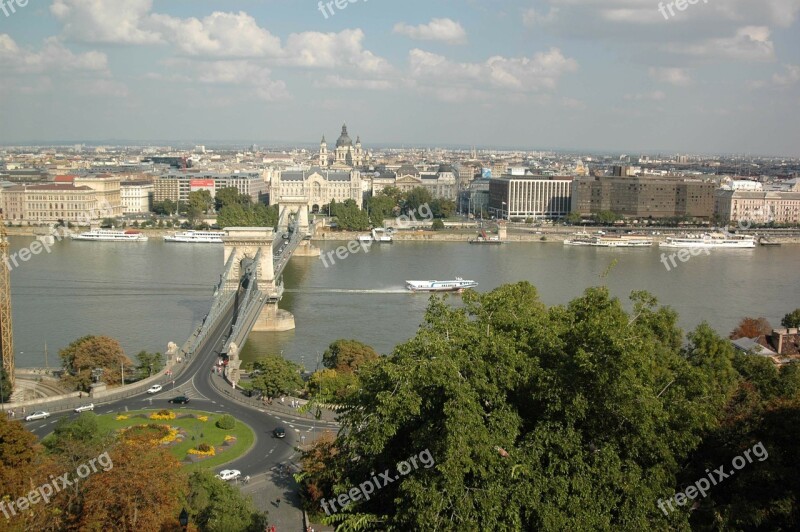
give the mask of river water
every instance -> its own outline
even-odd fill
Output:
[[[280,307],[295,314],[297,329],[287,333],[252,333],[242,355],[245,360],[267,353],[279,353],[314,370],[325,348],[337,338],[356,338],[384,353],[415,334],[424,314],[429,296],[405,292],[405,279],[448,279],[457,276],[478,281],[480,290],[489,290],[505,283],[527,280],[534,284],[545,304],[562,304],[581,294],[587,287],[605,283],[615,295],[626,301],[631,290],[647,290],[678,311],[682,328],[691,329],[704,319],[722,334],[727,334],[743,316],[764,316],[776,327],[783,315],[800,306],[799,245],[749,250],[717,250],[696,256],[668,270],[659,259],[665,250],[588,248],[563,246],[559,243],[515,243],[498,246],[477,246],[464,243],[400,242],[373,246],[327,266],[318,258],[293,257],[284,274],[285,295]],[[49,254],[39,254],[13,268],[11,274],[15,346],[18,367],[44,367],[46,343],[50,367],[60,365],[57,351],[83,335],[102,334],[118,339],[131,359],[141,350],[164,351],[169,340],[181,345],[209,310],[213,287],[222,272],[222,246],[167,244],[155,238],[146,243],[59,242]],[[30,244],[34,237],[10,237],[12,253]],[[342,243],[322,242],[323,253],[334,249]]]

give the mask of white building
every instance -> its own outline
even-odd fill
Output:
[[[363,195],[362,178],[360,172],[356,170],[346,171],[335,171],[313,166],[310,170],[286,171],[274,176],[271,181],[269,195],[271,204],[279,203],[281,198],[302,198],[307,200],[309,211],[313,213],[319,212],[323,206],[329,204],[333,199],[339,204],[350,198],[361,208]]]
[[[146,181],[128,181],[121,183],[121,201],[123,210],[123,214],[136,214],[147,213],[151,210],[154,194],[154,186],[152,182]]]

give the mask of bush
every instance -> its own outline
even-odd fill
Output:
[[[217,427],[224,430],[229,430],[234,428],[236,422],[234,417],[230,415],[226,414],[221,417],[216,423]]]
[[[432,223],[432,229],[435,231],[443,230],[445,227],[444,222],[440,219],[434,219]]]

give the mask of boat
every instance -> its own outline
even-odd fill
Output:
[[[492,244],[497,245],[503,243],[499,236],[488,236],[486,232],[482,230],[479,236],[473,239],[468,240],[470,244]]]
[[[223,237],[227,234],[223,231],[198,231],[191,230],[183,232],[176,233],[173,235],[168,235],[163,237],[165,242],[187,243],[223,243]]]
[[[757,247],[755,237],[743,235],[717,234],[707,234],[695,235],[690,234],[682,237],[669,237],[663,242],[659,243],[659,246],[669,248],[694,248],[715,249],[719,248],[738,249],[749,249]]]
[[[472,280],[465,280],[457,276],[455,280],[442,281],[432,280],[427,281],[415,280],[406,280],[406,286],[409,291],[416,292],[420,291],[429,292],[459,292],[467,288],[474,288],[479,284]]]
[[[781,243],[770,240],[769,238],[765,236],[761,236],[758,241],[761,246],[775,246],[773,247],[781,246]]]
[[[367,243],[371,243],[375,242],[380,243],[393,243],[393,233],[392,229],[374,228],[370,234],[364,235],[360,235],[357,237],[358,241]]]
[[[576,233],[572,235],[574,237],[564,241],[564,245],[579,246],[606,247],[651,247],[653,243],[652,239],[644,237],[627,235],[619,236],[613,236],[602,234],[593,235],[585,233]]]
[[[121,230],[99,229],[94,229],[87,232],[71,236],[72,240],[93,241],[120,242],[145,242],[149,238],[139,231],[131,230],[119,231]]]

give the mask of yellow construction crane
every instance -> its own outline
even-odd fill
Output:
[[[9,244],[2,209],[0,209],[0,352],[2,356],[2,366],[7,376],[2,385],[4,389],[13,389],[15,374],[15,365],[13,341],[12,315],[11,306],[10,273],[8,257]]]

